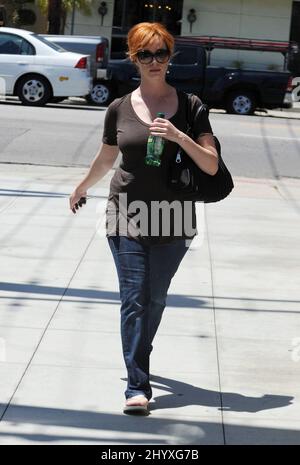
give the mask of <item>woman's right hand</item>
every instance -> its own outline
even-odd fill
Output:
[[[86,198],[87,194],[87,192],[81,189],[77,188],[76,188],[69,198],[69,202],[70,208],[73,212],[75,214],[79,207],[80,207],[86,202],[79,202],[79,201],[82,197]]]

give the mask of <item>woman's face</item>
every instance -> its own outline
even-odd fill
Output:
[[[141,78],[145,78],[153,80],[159,80],[164,79],[169,63],[170,59],[170,55],[168,51],[167,47],[163,40],[157,37],[147,44],[137,55],[135,59],[135,63],[139,70]],[[151,54],[156,54],[156,56],[152,57]]]

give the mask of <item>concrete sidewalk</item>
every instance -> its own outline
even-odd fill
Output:
[[[299,388],[300,360],[299,272],[300,254],[300,180],[288,178],[278,180],[235,178],[235,188],[230,197],[216,204],[198,205],[199,235],[190,248],[171,284],[167,306],[155,341],[151,359],[152,387],[151,414],[147,417],[131,417],[123,414],[126,373],[122,356],[119,326],[119,298],[117,277],[110,251],[103,233],[102,221],[111,172],[88,194],[94,195],[76,217],[68,210],[68,196],[87,169],[1,164],[0,212],[1,216],[0,325],[0,444],[135,444],[182,445],[195,444],[300,444],[300,411]]]
[[[272,110],[266,110],[266,113],[257,111],[254,113],[261,116],[265,114],[266,116],[275,117],[287,118],[294,119],[299,119],[300,117],[300,102],[293,102],[293,107],[288,109],[282,108],[280,108]]]

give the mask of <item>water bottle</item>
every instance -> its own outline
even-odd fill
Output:
[[[154,166],[160,166],[161,162],[161,155],[163,151],[165,140],[160,136],[155,136],[151,135],[148,137],[147,146],[147,153],[145,158],[145,162],[147,165]],[[165,118],[165,114],[161,112],[159,112],[158,114],[157,112],[157,117],[161,118]]]

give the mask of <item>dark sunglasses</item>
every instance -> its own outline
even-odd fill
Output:
[[[154,53],[153,53],[148,50],[142,50],[137,52],[137,56],[138,60],[141,64],[148,64],[152,63],[154,58],[159,63],[163,63],[167,62],[170,56],[170,53],[168,49],[159,49]]]

